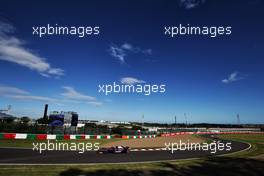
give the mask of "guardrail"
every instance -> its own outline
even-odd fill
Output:
[[[165,133],[161,134],[162,137],[166,137],[179,135],[194,134],[264,134],[264,132],[257,132],[251,131],[253,132],[247,131],[243,131],[239,132],[237,131],[235,132],[183,132],[169,133]]]
[[[72,135],[64,134],[66,135],[60,134],[36,134],[18,133],[0,133],[0,139],[20,139],[39,140],[65,140],[84,139],[117,139],[115,138],[124,139],[137,139],[150,138],[154,138],[158,136],[156,135],[121,135],[123,136],[116,135],[92,135],[80,134]],[[168,133],[164,133],[159,136],[164,137],[166,137],[179,135],[183,135],[190,134],[188,135],[195,134],[264,134],[264,132],[247,132],[243,131],[241,132],[184,132]]]
[[[55,135],[49,134],[36,134],[18,133],[0,133],[0,139],[20,139],[39,140],[65,140],[84,139],[111,139],[115,138],[128,139],[135,139],[150,138],[154,138],[157,136],[155,135],[140,135],[136,136],[126,135],[121,136],[115,135],[89,135],[81,134],[71,135],[67,135],[53,134]]]

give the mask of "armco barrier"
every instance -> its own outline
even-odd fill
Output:
[[[238,132],[183,132],[169,133],[165,133],[161,134],[162,137],[166,137],[179,135],[194,134],[264,134],[264,132],[258,132],[244,131],[240,131],[242,132],[236,131]]]
[[[86,139],[111,139],[115,138],[128,139],[135,139],[150,138],[154,138],[157,136],[155,135],[149,135],[131,136],[126,136],[108,135],[87,135],[83,134],[69,135],[64,134],[66,135],[57,134],[59,135],[45,134],[35,134],[17,133],[0,133],[0,139],[20,139],[39,140],[65,140]]]

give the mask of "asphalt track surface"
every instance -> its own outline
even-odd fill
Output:
[[[174,151],[173,155],[170,151],[137,151],[131,152],[127,154],[98,154],[94,151],[87,152],[87,151],[80,155],[77,151],[46,151],[40,154],[40,153],[31,149],[0,148],[0,164],[81,164],[104,163],[111,163],[144,162],[160,161],[171,160],[188,159],[193,158],[198,158],[219,155],[231,153],[239,151],[246,149],[250,147],[250,144],[232,141],[231,147],[233,148],[229,151],[218,151],[214,154],[211,154],[210,151],[178,151]],[[229,141],[221,141],[225,143]]]

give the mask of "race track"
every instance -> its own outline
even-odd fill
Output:
[[[80,163],[84,164],[99,163],[112,163],[133,162],[162,161],[169,160],[173,160],[195,158],[207,157],[209,156],[225,154],[240,151],[249,148],[250,146],[249,144],[238,142],[232,141],[232,150],[228,151],[220,151],[212,155],[209,151],[174,151],[173,155],[170,151],[133,151],[127,154],[97,154],[96,152],[92,151],[81,154],[75,151],[46,151],[41,154],[37,152],[30,149],[24,149],[0,148],[0,164],[62,164],[75,164]],[[222,141],[225,143],[226,141]]]

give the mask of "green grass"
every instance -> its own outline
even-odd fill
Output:
[[[131,164],[113,164],[81,165],[63,165],[31,166],[33,165],[8,166],[0,165],[0,176],[13,176],[17,175],[34,176],[36,175],[41,176],[43,175],[48,176],[78,176],[82,175],[87,176],[101,175],[106,176],[128,176],[132,175],[141,176],[157,176],[162,175],[171,176],[178,175],[183,176],[196,175],[200,176],[219,175],[230,175],[234,176],[247,175],[264,175],[264,161],[254,158],[255,157],[264,154],[263,148],[264,139],[264,135],[244,135],[220,135],[221,138],[247,142],[253,146],[250,150],[235,154],[231,154],[228,156],[211,157],[191,160],[182,160],[170,162],[145,163]]]
[[[249,143],[251,144],[251,148],[247,151],[237,153],[229,155],[235,157],[256,157],[260,155],[264,155],[264,134],[224,134],[222,135],[218,135],[219,137],[223,139],[227,139],[231,140],[244,142]]]
[[[95,165],[68,165],[62,166],[58,165],[48,166],[0,166],[0,176],[14,176],[18,175],[23,176],[80,176],[132,176],[158,176],[162,175],[171,176],[179,175],[180,176],[187,176],[191,175],[204,176],[217,175],[215,176],[226,175],[234,176],[249,175],[262,176],[264,163],[258,160],[238,158],[226,157],[215,157],[213,158],[205,158],[193,160],[170,162],[149,163],[131,164],[110,164],[105,165],[101,164]]]
[[[203,135],[198,134],[194,134],[192,135],[202,140],[201,144],[202,143],[208,143],[208,144],[214,141],[210,138],[208,138]]]
[[[155,171],[166,170],[163,166],[167,163],[143,163],[145,164],[139,163],[141,164],[111,164],[83,165],[75,166],[77,165],[67,165],[63,166],[59,165],[51,166],[14,166],[1,166],[0,164],[0,176],[3,175],[14,176],[20,174],[18,175],[24,176],[22,175],[28,176],[43,175],[48,176],[71,175],[75,176],[80,175],[87,175],[94,173],[94,175],[101,175],[96,173],[99,173],[97,172],[107,171],[108,175],[118,175],[118,173],[126,171],[133,173],[134,172],[139,172],[140,170],[144,172],[147,171]],[[190,161],[186,160],[187,161],[171,162],[178,166],[176,167],[182,168],[190,164],[192,164],[196,163],[198,164],[202,162],[198,161],[199,160],[194,161]]]

